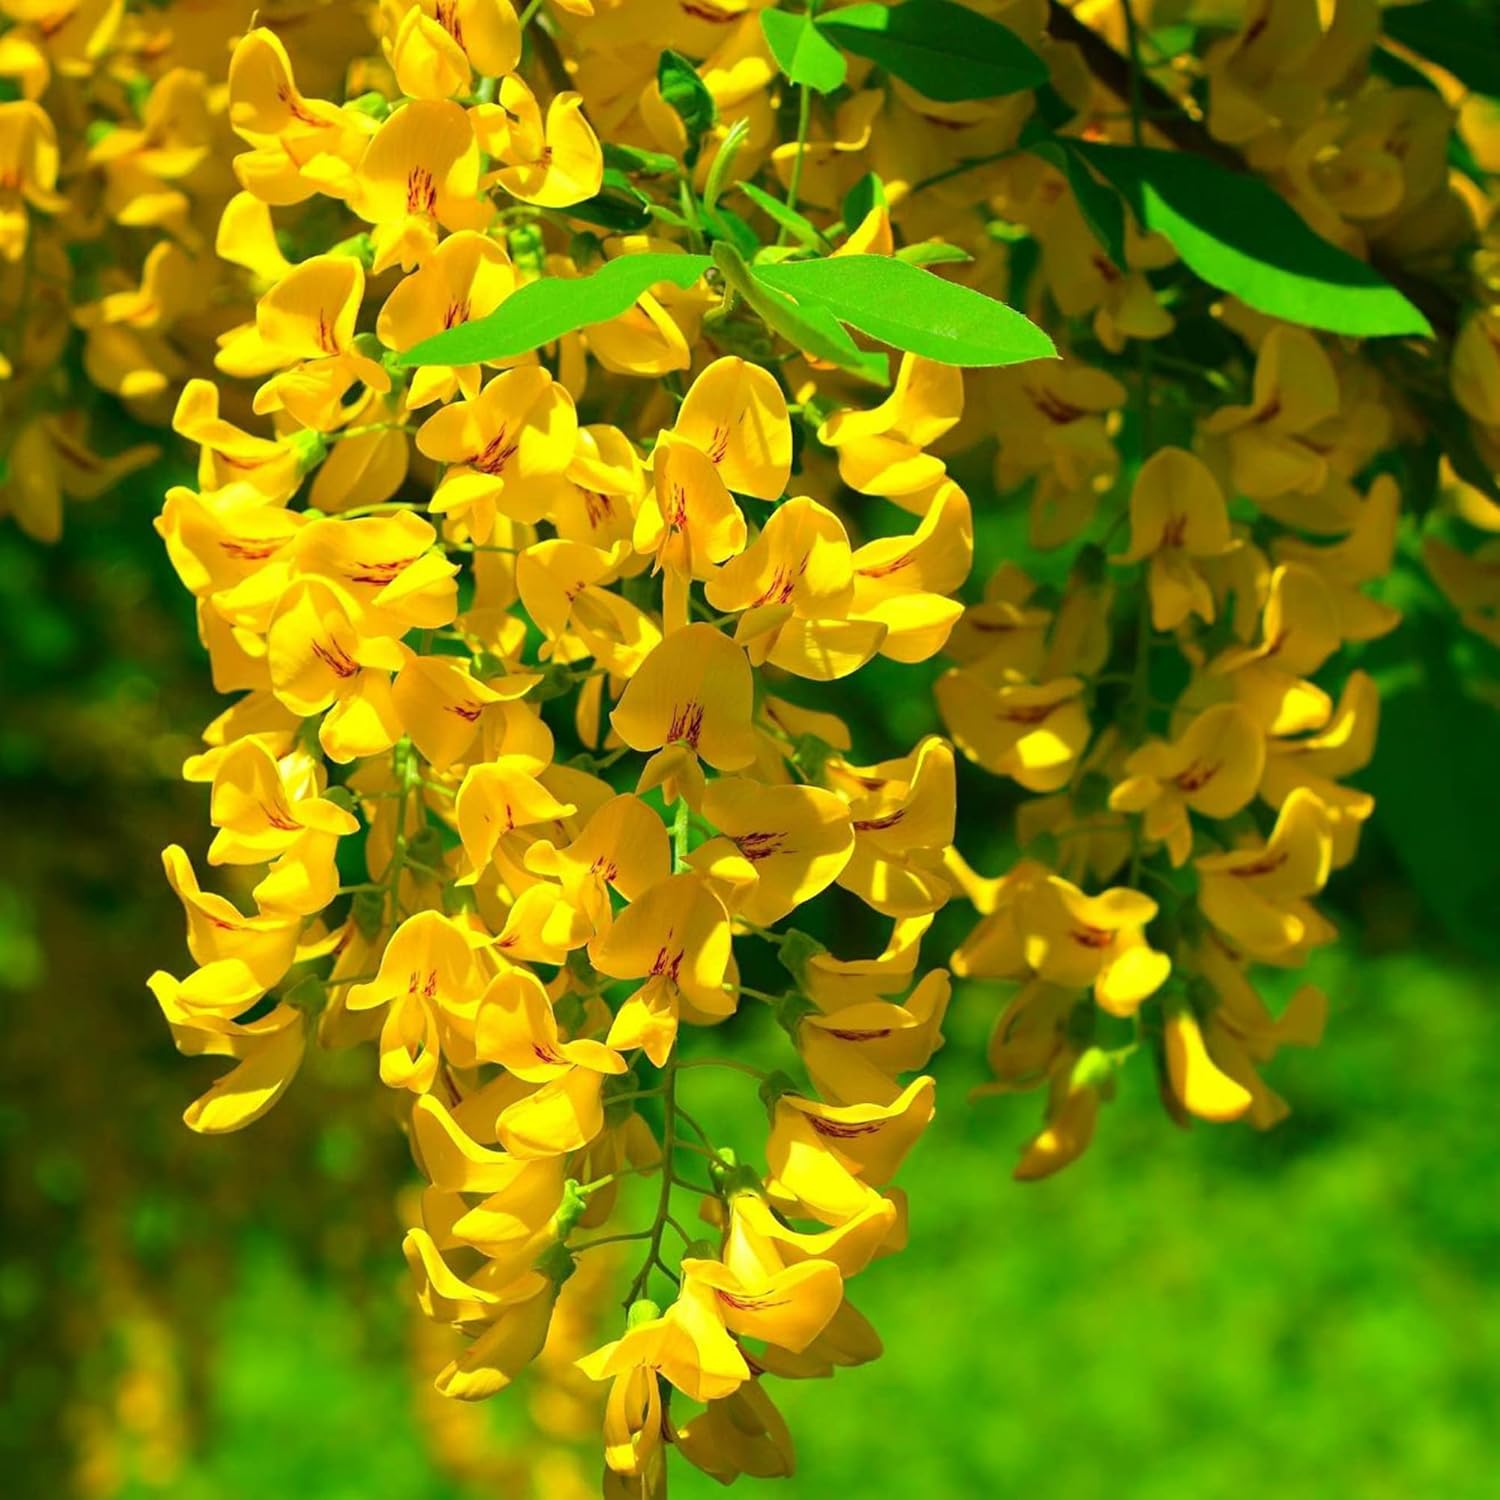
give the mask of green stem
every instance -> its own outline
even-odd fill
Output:
[[[763,1081],[768,1075],[765,1071],[735,1059],[717,1057],[687,1059],[679,1065],[684,1069],[709,1067],[730,1069],[743,1072]]]
[[[686,868],[691,811],[685,797],[679,797],[675,805],[673,822],[671,831],[674,871],[680,871]]]
[[[811,90],[805,83],[799,86],[797,153],[793,161],[787,192],[787,208],[795,213],[798,204],[803,165],[810,125],[811,101]],[[783,245],[789,232],[784,223],[778,229],[776,245]]]
[[[671,1195],[673,1185],[672,1158],[676,1143],[675,1087],[677,1062],[675,1054],[668,1057],[663,1073],[662,1093],[663,1098],[662,1179],[654,1220],[648,1232],[649,1242],[647,1254],[623,1302],[627,1311],[647,1287],[652,1267],[659,1261],[662,1237],[670,1211]]]

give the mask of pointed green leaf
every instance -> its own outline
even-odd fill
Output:
[[[1119,190],[1144,229],[1165,235],[1189,269],[1205,281],[1263,313],[1309,327],[1354,336],[1431,335],[1432,329],[1420,310],[1370,266],[1321,238],[1272,188],[1254,176],[1234,172],[1191,153],[1073,141],[1069,146]]]
[[[737,185],[739,189],[780,226],[784,227],[807,248],[825,252],[830,248],[827,240],[815,226],[802,215],[748,180]]]
[[[689,140],[684,162],[690,166],[696,161],[703,135],[716,123],[717,109],[712,96],[690,60],[668,49],[660,55],[658,67],[658,83],[663,99],[682,119]]]
[[[1007,365],[1056,356],[1055,345],[1045,332],[1005,304],[892,257],[864,255],[790,262],[757,268],[755,274],[764,284],[794,297],[804,313],[816,307],[877,340],[940,363],[971,367]]]
[[[818,17],[816,27],[846,50],[873,61],[930,99],[940,102],[958,102],[1002,96],[1045,85],[1050,74],[1042,59],[1005,26],[950,0],[908,0],[895,6],[877,3],[856,4]]]
[[[713,261],[726,280],[770,329],[805,353],[849,371],[880,385],[888,381],[889,367],[886,355],[860,350],[834,316],[816,304],[800,305],[763,280],[763,273],[771,267],[751,267],[734,247],[722,241],[714,245]]]
[[[760,11],[760,24],[768,46],[780,69],[792,83],[810,87],[821,93],[831,93],[844,83],[848,66],[842,54],[815,26],[809,13],[794,14],[772,9]]]
[[[1124,209],[1119,195],[1113,187],[1098,180],[1083,160],[1067,148],[1070,143],[1061,137],[1034,141],[1027,149],[1064,174],[1073,193],[1083,219],[1114,265],[1122,269],[1126,266]]]
[[[692,285],[712,264],[707,256],[650,252],[623,256],[582,277],[547,277],[520,288],[487,317],[456,326],[417,344],[399,358],[403,368],[434,364],[453,365],[508,358],[527,353],[570,332],[617,317],[628,310],[651,287],[666,282],[683,289]]]
[[[1423,3],[1381,11],[1381,21],[1385,33],[1423,57],[1454,74],[1461,82],[1478,92],[1500,97],[1500,15],[1492,0],[1427,0]]]

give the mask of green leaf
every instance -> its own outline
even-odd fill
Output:
[[[1424,3],[1381,11],[1384,32],[1421,56],[1454,74],[1471,90],[1500,97],[1500,16],[1491,0],[1428,0]]]
[[[764,283],[795,298],[804,313],[816,307],[873,338],[928,359],[965,367],[1008,365],[1057,355],[1052,340],[1019,312],[968,287],[949,282],[896,258],[870,255],[790,262],[757,268],[755,275]]]
[[[973,257],[959,247],[937,240],[929,240],[915,243],[895,250],[896,259],[915,266],[927,266],[943,264],[963,264],[972,262]]]
[[[828,241],[814,225],[802,215],[748,180],[737,185],[739,189],[780,226],[784,227],[803,244],[812,249],[825,252],[829,249]]]
[[[1374,269],[1318,236],[1277,192],[1254,176],[1239,174],[1191,153],[1074,141],[1069,146],[1120,192],[1145,230],[1165,235],[1189,269],[1210,284],[1268,315],[1313,328],[1360,337],[1433,334],[1423,313]]]
[[[454,365],[508,358],[527,353],[577,329],[612,319],[627,311],[648,289],[665,281],[685,290],[710,267],[708,256],[651,252],[621,256],[589,275],[577,278],[547,277],[523,286],[487,317],[463,324],[424,340],[400,357],[403,368],[435,364]]]
[[[801,306],[762,279],[767,271],[782,267],[751,267],[733,246],[721,241],[714,246],[712,259],[726,280],[770,329],[805,353],[849,371],[876,384],[888,383],[889,367],[886,355],[861,350],[830,313],[817,305]]]
[[[842,54],[817,28],[810,13],[794,14],[772,9],[760,11],[760,24],[768,46],[780,69],[792,83],[806,86],[826,95],[844,84],[848,66]]]
[[[1029,147],[1030,152],[1063,173],[1068,182],[1085,222],[1113,264],[1122,269],[1126,266],[1124,205],[1115,189],[1099,181],[1084,162],[1069,149],[1065,140],[1055,138],[1035,141]]]
[[[817,18],[817,27],[846,50],[873,61],[928,98],[939,102],[960,102],[1008,95],[1047,84],[1049,73],[1042,59],[1006,27],[950,0],[909,0],[894,6],[876,3],[856,4]]]
[[[621,172],[634,172],[648,176],[664,175],[675,171],[678,167],[675,159],[668,154],[607,142],[602,148],[606,166]]]
[[[663,99],[682,119],[688,138],[688,147],[684,157],[686,165],[691,166],[696,161],[703,136],[716,123],[717,113],[713,97],[689,60],[674,51],[668,50],[661,54],[658,67],[658,83]]]

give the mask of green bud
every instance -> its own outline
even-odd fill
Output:
[[[357,259],[368,272],[374,267],[375,249],[371,235],[365,231],[335,243],[329,250],[327,254]],[[371,358],[379,358],[372,353]]]
[[[1098,1048],[1090,1048],[1082,1054],[1074,1065],[1071,1076],[1072,1085],[1079,1088],[1089,1087],[1101,1091],[1112,1090],[1117,1061],[1108,1053]]]
[[[571,668],[560,662],[554,661],[547,664],[542,673],[542,680],[531,689],[529,697],[532,702],[545,702],[565,695],[573,689],[576,679]]]
[[[522,223],[511,228],[507,235],[507,243],[512,260],[520,267],[540,272],[543,268],[545,257],[545,243],[540,227],[533,223]]]
[[[682,1253],[684,1258],[715,1260],[720,1255],[722,1247],[717,1243],[705,1238],[700,1238],[688,1242],[685,1246]]]
[[[748,1164],[738,1162],[733,1152],[727,1148],[720,1148],[719,1159],[708,1163],[709,1178],[719,1196],[727,1199],[741,1193],[759,1191],[761,1187],[760,1175]]]
[[[662,1316],[660,1306],[649,1299],[638,1299],[628,1308],[626,1324],[627,1330],[635,1329],[645,1323],[657,1320]]]
[[[367,940],[374,940],[384,928],[385,908],[384,893],[377,891],[360,891],[354,896],[351,913],[356,926]]]
[[[549,1277],[557,1286],[561,1286],[573,1273],[576,1267],[574,1259],[566,1246],[560,1243],[554,1243],[538,1257],[534,1264],[535,1269]]]
[[[142,115],[152,90],[153,82],[145,76],[132,74],[125,82],[126,95],[132,109],[138,116]]]
[[[316,976],[309,974],[300,979],[296,984],[283,993],[282,1000],[287,1003],[311,1016],[319,1015],[325,1008],[327,1003],[327,991],[323,981]]]
[[[805,932],[794,929],[783,935],[778,956],[782,965],[798,984],[805,989],[807,966],[813,958],[827,951],[826,946]]]
[[[390,102],[381,93],[374,91],[367,91],[346,102],[345,107],[378,120],[385,120],[391,112]]]
[[[305,475],[322,462],[329,448],[322,434],[312,429],[301,429],[284,440],[295,456],[299,475]]]
[[[365,332],[356,335],[353,341],[353,346],[356,352],[377,363],[381,361],[386,352],[385,347],[374,333]]]
[[[768,1114],[773,1112],[776,1104],[782,1095],[796,1091],[796,1083],[789,1074],[782,1070],[777,1070],[768,1076],[760,1085],[758,1095]]]
[[[808,733],[797,736],[793,754],[795,763],[806,772],[811,779],[816,780],[820,777],[827,760],[834,754],[834,748],[819,736]]]
[[[339,785],[328,787],[324,793],[324,798],[345,812],[353,812],[357,804],[355,796],[346,786]]]
[[[457,917],[476,910],[476,900],[473,886],[460,886],[445,884],[442,893],[442,903],[444,914],[450,917]]]
[[[407,845],[408,857],[429,869],[436,869],[440,867],[443,855],[443,846],[441,836],[435,828],[429,826],[423,828],[410,838]]]
[[[819,1008],[805,996],[792,992],[782,996],[776,1004],[773,1013],[778,1024],[795,1041],[801,1023],[809,1014],[816,1013]]]
[[[552,1228],[559,1241],[566,1240],[581,1219],[588,1206],[588,1200],[581,1190],[581,1185],[577,1180],[570,1178],[565,1181],[562,1198],[552,1220]]]

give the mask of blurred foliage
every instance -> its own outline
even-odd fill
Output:
[[[1452,645],[1435,594],[1406,573],[1408,622],[1364,663],[1382,675],[1388,714],[1367,782],[1383,803],[1358,864],[1334,886],[1365,946],[1325,954],[1312,972],[1335,1005],[1326,1045],[1285,1060],[1276,1079],[1297,1112],[1269,1135],[1207,1128],[1166,1136],[1144,1074],[1130,1078],[1091,1154],[1063,1177],[1025,1188],[1011,1183],[1008,1151],[1038,1106],[1024,1097],[967,1104],[998,1001],[993,985],[960,989],[937,1070],[945,1104],[910,1169],[924,1190],[909,1254],[861,1279],[858,1301],[890,1337],[887,1359],[841,1377],[836,1399],[804,1382],[779,1391],[800,1444],[792,1495],[943,1496],[1050,1490],[1067,1496],[1230,1497],[1269,1476],[1280,1497],[1492,1496],[1494,1413],[1500,1405],[1500,1152],[1488,1072],[1500,1040],[1486,932],[1494,902],[1493,708],[1468,688],[1484,668]],[[286,1100],[250,1133],[194,1139],[177,1120],[192,1091],[141,979],[180,939],[177,903],[149,873],[163,843],[201,841],[201,792],[175,782],[188,727],[214,713],[189,617],[148,524],[166,475],[159,468],[71,517],[67,545],[47,550],[0,531],[1,767],[7,858],[0,871],[1,1139],[0,1460],[8,1494],[239,1500],[264,1494],[430,1500],[501,1494],[566,1498],[592,1491],[594,1462],[553,1392],[473,1409],[433,1398],[425,1373],[441,1355],[402,1295],[396,1191],[413,1176],[365,1054],[316,1054]],[[859,677],[860,713],[877,737],[906,742],[925,728],[926,697],[873,671]],[[1000,783],[976,773],[963,788],[965,850],[989,869],[1005,858]],[[1021,511],[995,503],[981,521],[979,573],[1008,550]],[[715,1111],[712,1080],[703,1111],[726,1142],[747,1129],[728,1093]],[[679,1496],[717,1492],[695,1471],[678,1476]],[[752,1050],[760,1013],[738,1020]]]

